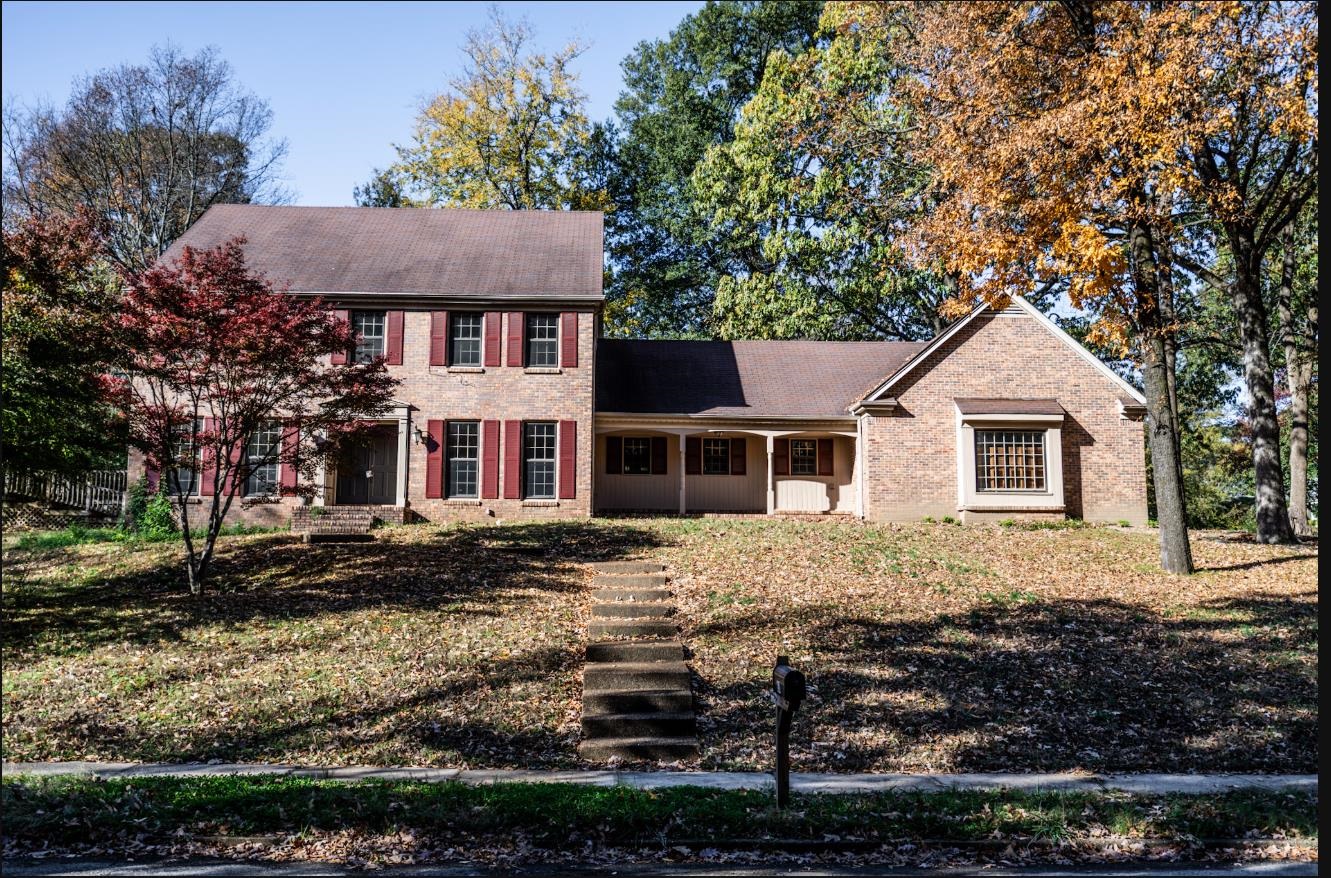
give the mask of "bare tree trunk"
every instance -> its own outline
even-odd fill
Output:
[[[1293,220],[1282,232],[1283,255],[1280,286],[1277,297],[1279,335],[1284,347],[1287,383],[1291,399],[1289,448],[1290,482],[1288,511],[1291,528],[1296,535],[1309,535],[1311,531],[1308,523],[1307,504],[1307,466],[1309,415],[1309,398],[1312,370],[1310,345],[1302,344],[1304,333],[1293,323],[1293,283],[1296,267],[1296,255]],[[1309,326],[1315,325],[1317,307],[1315,303],[1309,310]]]
[[[1261,294],[1259,263],[1255,264],[1251,242],[1238,235],[1230,235],[1236,274],[1231,287],[1233,305],[1239,325],[1245,382],[1248,395],[1248,410],[1255,478],[1257,539],[1261,543],[1291,543],[1294,537],[1287,510],[1274,389],[1274,376],[1271,362],[1267,310]]]
[[[1143,226],[1135,225],[1129,230],[1129,245],[1133,276],[1141,306],[1138,321],[1142,333],[1143,371],[1147,409],[1147,436],[1150,449],[1156,501],[1156,516],[1160,537],[1161,565],[1166,572],[1190,574],[1194,568],[1190,547],[1177,432],[1170,402],[1169,360],[1167,356],[1167,337],[1173,329],[1164,324],[1159,306],[1160,294],[1154,244],[1150,231]]]

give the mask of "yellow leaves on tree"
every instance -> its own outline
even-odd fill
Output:
[[[589,183],[587,159],[592,130],[584,111],[586,99],[570,66],[584,49],[574,42],[549,55],[529,51],[533,33],[525,23],[511,23],[495,14],[488,29],[470,33],[463,48],[468,63],[464,74],[450,83],[450,89],[428,101],[417,119],[414,142],[410,147],[398,147],[399,161],[389,170],[406,184],[411,205],[485,209],[606,209],[609,198]]]

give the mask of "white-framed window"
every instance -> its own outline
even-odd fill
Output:
[[[453,313],[449,315],[450,324],[449,347],[450,345],[449,364],[453,366],[482,366],[482,315],[478,313]]]
[[[795,475],[818,475],[817,439],[791,439],[790,444],[790,474]]]
[[[651,473],[651,437],[625,437],[623,441],[622,464],[622,474],[646,475]]]
[[[557,346],[559,314],[529,313],[526,317],[526,366],[540,368],[558,366]]]
[[[165,488],[166,492],[173,495],[180,493],[187,496],[197,494],[199,490],[199,454],[195,439],[196,434],[202,430],[202,420],[196,420],[191,424],[177,425],[174,429],[175,438],[172,448],[172,459],[177,464],[166,469],[167,481]]]
[[[447,472],[447,497],[473,499],[478,496],[479,423],[474,421],[449,421],[447,425],[446,446]]]
[[[702,471],[704,475],[729,475],[731,471],[731,446],[729,438],[704,438],[702,442]]]
[[[358,335],[352,362],[363,364],[386,354],[386,311],[352,311],[350,315],[351,327]]]
[[[975,429],[975,468],[977,492],[1046,491],[1046,477],[1045,430],[997,430]]]
[[[252,434],[247,450],[247,467],[249,471],[245,486],[245,496],[262,496],[277,493],[278,489],[280,444],[282,431],[280,423],[273,421],[268,421],[261,424]]]
[[[524,426],[523,455],[524,463],[524,474],[523,497],[529,499],[555,499],[556,424],[552,422],[526,422]]]

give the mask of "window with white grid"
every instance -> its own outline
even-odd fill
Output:
[[[173,430],[175,437],[171,450],[174,466],[167,469],[168,476],[165,488],[169,493],[174,494],[178,491],[184,495],[192,495],[198,492],[199,455],[194,436],[202,429],[202,419],[197,419],[188,424],[177,425]]]
[[[248,447],[247,460],[250,472],[246,481],[246,496],[259,496],[275,493],[278,488],[279,464],[278,456],[281,439],[281,428],[279,423],[272,421],[261,424],[253,433]]]
[[[1046,489],[1045,444],[1045,431],[975,430],[977,491],[1042,491]]]
[[[554,367],[558,366],[557,349],[558,325],[559,316],[555,314],[536,314],[527,314],[526,327],[527,359],[525,364],[529,367]]]
[[[555,499],[555,471],[556,427],[555,423],[529,422],[524,425],[524,497],[530,499]]]
[[[795,475],[816,475],[818,471],[817,462],[817,440],[811,439],[793,439],[790,443],[790,474]]]
[[[477,498],[478,443],[479,424],[475,422],[449,421],[447,425],[447,443],[446,450],[448,465],[447,477],[448,481],[447,496],[451,498]]]
[[[353,311],[350,315],[352,329],[359,335],[354,352],[353,361],[357,363],[366,363],[386,354],[386,311]]]
[[[450,365],[476,367],[482,364],[482,315],[477,313],[453,313],[451,317],[450,342],[451,350]]]
[[[651,438],[639,437],[627,437],[623,439],[622,464],[622,474],[651,474]]]

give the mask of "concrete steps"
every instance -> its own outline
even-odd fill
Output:
[[[583,696],[581,757],[593,762],[615,758],[636,761],[674,761],[698,756],[698,742],[690,675],[683,644],[676,640],[677,626],[669,618],[675,611],[661,565],[644,562],[610,562],[593,566],[596,571],[589,635],[593,638],[612,637],[629,639],[594,641],[587,645]]]

